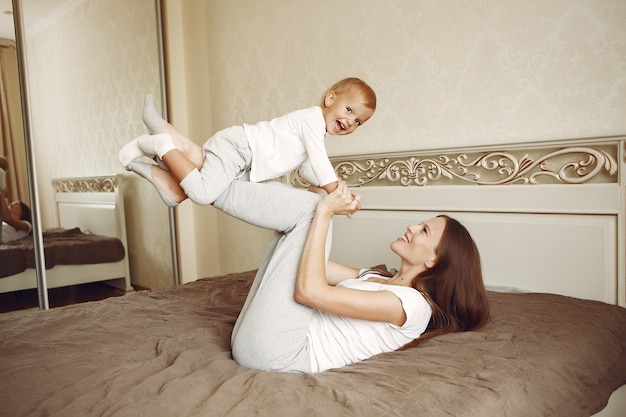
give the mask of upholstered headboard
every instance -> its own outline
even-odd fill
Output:
[[[58,212],[60,226],[67,229],[76,227],[80,227],[83,232],[119,238],[126,242],[126,234],[124,210],[124,205],[121,192],[122,175],[84,178],[57,179],[53,181]]]
[[[89,233],[118,238],[122,243],[127,255],[117,265],[99,264],[88,266],[94,269],[93,273],[80,273],[94,276],[93,279],[99,276],[106,277],[124,277],[113,285],[125,291],[131,291],[132,287],[130,283],[129,250],[126,229],[125,210],[123,198],[123,174],[92,177],[57,179],[53,180],[60,227],[67,229],[78,227],[85,233]]]

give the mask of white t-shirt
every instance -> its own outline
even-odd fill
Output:
[[[311,357],[311,372],[318,372],[340,367],[366,359],[381,353],[394,351],[420,336],[426,329],[431,317],[432,311],[424,296],[418,291],[410,287],[391,285],[364,281],[370,277],[385,278],[372,273],[356,279],[350,279],[340,282],[337,286],[369,291],[390,291],[400,299],[407,318],[403,326],[399,327],[390,323],[364,320],[349,318],[316,310],[310,324],[308,338]]]
[[[250,180],[254,183],[277,178],[290,172],[294,169],[300,167],[300,172],[304,179],[315,186],[322,186],[337,181],[336,175],[327,155],[324,143],[326,131],[326,125],[320,106],[314,106],[309,108],[295,111],[269,121],[264,121],[253,125],[243,124],[244,129],[253,154],[250,173]]]
[[[28,231],[20,230],[15,229],[14,227],[5,222],[2,222],[2,231],[0,236],[3,243],[5,243],[20,239],[28,235],[32,227],[28,221],[29,227]]]

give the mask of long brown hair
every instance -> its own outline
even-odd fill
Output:
[[[413,287],[425,293],[433,311],[432,316],[426,331],[423,335],[404,346],[400,350],[415,346],[433,337],[451,332],[472,330],[483,326],[489,318],[489,305],[482,277],[482,271],[479,251],[474,241],[465,227],[456,220],[445,215],[441,215],[447,222],[440,241],[435,251],[438,260],[435,265],[415,277],[412,283]]]

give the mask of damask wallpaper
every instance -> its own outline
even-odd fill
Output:
[[[327,146],[331,155],[422,149],[620,134],[626,133],[626,3],[619,0],[445,0],[400,0],[386,2],[367,0],[348,5],[331,1],[281,0],[251,1],[205,0],[207,15],[209,77],[215,129],[236,123],[266,119],[300,107],[316,104],[326,88],[340,78],[353,75],[361,77],[372,85],[378,96],[378,109],[373,118],[355,135],[342,138],[328,137]]]
[[[365,0],[354,2],[291,0],[166,0],[171,30],[180,32],[181,39],[171,51],[177,56],[169,79],[177,93],[186,95],[172,109],[175,118],[199,144],[217,130],[235,124],[265,120],[299,108],[317,104],[327,88],[342,77],[356,76],[368,81],[378,94],[378,107],[374,117],[355,133],[346,137],[327,137],[327,147],[331,156],[442,149],[478,145],[492,145],[626,134],[626,2],[619,0],[397,0],[391,1]],[[232,219],[220,216],[217,229],[205,225],[206,209],[196,209],[194,228],[183,231],[199,240],[209,237],[219,242],[221,273],[255,267],[265,248],[267,233],[254,231]],[[199,276],[214,267],[216,259],[198,255]],[[242,246],[241,236],[246,236],[246,244]]]

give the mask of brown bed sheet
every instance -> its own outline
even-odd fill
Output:
[[[56,265],[78,265],[116,262],[124,258],[125,252],[122,242],[118,239],[99,235],[82,233],[78,227],[70,229],[53,229],[43,233],[43,239],[46,269],[50,269]],[[27,268],[35,268],[36,264],[34,254],[34,244],[32,235],[13,242],[0,244],[0,277],[6,277],[23,271]]]
[[[102,301],[44,311],[0,315],[0,416],[80,416],[85,415],[132,416],[384,416],[588,416],[604,407],[611,392],[626,383],[626,308],[548,294],[489,294],[493,316],[487,326],[479,331],[446,335],[411,350],[384,354],[347,367],[318,374],[284,374],[245,369],[231,359],[229,336],[249,286],[252,272],[206,279],[166,290],[142,291]]]
[[[10,244],[5,244],[0,242],[0,278],[20,273],[26,269],[26,262],[21,249]]]

